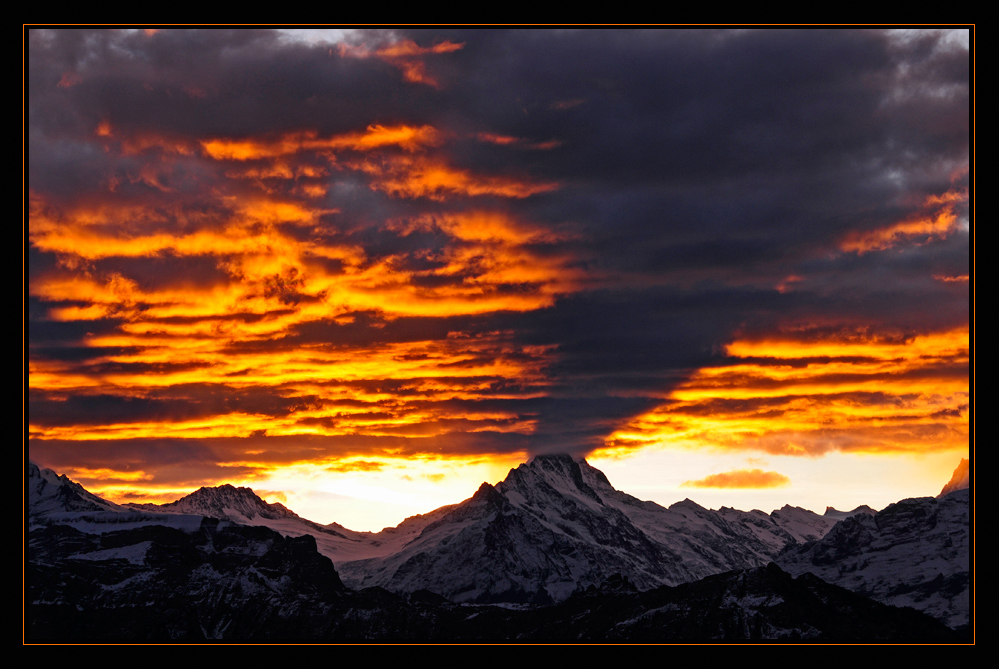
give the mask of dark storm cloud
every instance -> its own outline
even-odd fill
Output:
[[[694,185],[748,178],[763,173],[813,173],[818,169],[842,169],[888,138],[904,137],[908,148],[931,146],[935,156],[941,147],[956,159],[967,145],[967,119],[954,118],[949,124],[927,123],[924,115],[941,107],[956,111],[967,105],[967,61],[959,51],[934,51],[932,36],[916,45],[901,45],[879,32],[792,30],[710,34],[687,31],[570,31],[552,35],[529,31],[452,33],[447,38],[467,43],[451,60],[471,70],[489,70],[489,78],[470,79],[457,74],[444,92],[458,109],[473,108],[476,120],[489,124],[491,131],[518,137],[556,138],[564,142],[560,150],[532,155],[538,167],[550,165],[560,171],[551,176],[587,178],[605,184]],[[952,66],[935,68],[927,81],[915,73],[900,81],[896,68],[915,59]],[[887,113],[877,114],[896,84],[908,84],[912,99],[897,101]],[[939,88],[957,85],[926,111],[927,95],[910,84]],[[584,101],[568,110],[552,109],[554,102],[570,98]],[[900,150],[881,159],[899,161],[906,153]]]
[[[503,210],[540,226],[572,232],[564,241],[530,245],[537,258],[564,251],[593,279],[586,287],[533,311],[466,316],[385,318],[374,312],[353,312],[353,322],[317,320],[294,325],[290,333],[231,343],[230,351],[276,350],[315,345],[360,349],[392,343],[443,340],[454,332],[505,332],[517,344],[551,346],[549,399],[513,401],[512,411],[538,418],[534,435],[457,431],[449,437],[377,442],[414,452],[430,443],[449,452],[591,448],[623,421],[650,408],[696,368],[726,362],[723,347],[738,332],[772,332],[789,323],[863,325],[871,332],[914,334],[968,323],[968,286],[932,278],[969,274],[970,234],[964,229],[924,235],[903,251],[892,247],[861,253],[840,248],[848,233],[875,231],[921,215],[927,198],[967,187],[970,54],[931,33],[906,39],[879,31],[813,30],[742,31],[431,30],[357,34],[372,47],[408,37],[424,47],[449,41],[463,48],[424,63],[439,87],[405,81],[397,67],[377,58],[350,58],[329,47],[289,44],[267,30],[163,30],[150,37],[136,31],[30,31],[28,41],[29,187],[56,198],[85,198],[115,176],[125,201],[161,187],[173,189],[195,227],[217,226],[221,207],[206,199],[200,187],[217,179],[182,154],[170,158],[172,167],[149,182],[137,179],[141,160],[104,152],[91,140],[103,121],[127,138],[150,134],[177,141],[281,135],[310,128],[323,137],[362,130],[372,124],[430,125],[451,137],[439,151],[457,168],[490,175],[526,176],[559,189],[502,203]],[[421,214],[429,201],[387,197],[350,173],[332,171],[323,205],[339,209],[314,228],[285,226],[285,235],[361,246],[370,265],[386,257],[420,289],[460,287],[476,276],[472,262],[465,273],[437,274],[449,236],[433,227],[401,234],[383,223]],[[153,257],[95,260],[95,271],[123,273],[145,287],[223,283],[231,278],[216,258]],[[32,296],[29,305],[31,339],[43,359],[86,360],[78,345],[86,333],[114,331],[120,320],[56,322],[44,315],[53,304]],[[82,421],[89,412],[140,416],[172,411],[234,410],[248,395],[223,406],[204,399],[135,399],[102,397],[67,399],[61,406]],[[347,381],[370,392],[413,395],[420,379]],[[438,211],[459,212],[500,203],[493,194],[441,204]],[[56,271],[54,255],[30,248],[29,275]],[[292,286],[274,284],[270,289],[291,307],[309,299]],[[41,400],[31,413],[59,425],[58,403]],[[360,435],[336,438],[331,449],[367,444]],[[495,292],[537,291],[538,284],[499,284]],[[477,140],[478,132],[513,138],[506,144]],[[291,441],[268,439],[266,449],[294,449]],[[478,351],[461,366],[489,360],[494,353]],[[788,276],[798,277],[788,293],[777,288]],[[337,272],[342,260],[316,258]],[[968,219],[967,204],[956,204],[958,218]],[[283,397],[259,411],[280,411]]]
[[[425,118],[438,104],[431,90],[414,89],[390,74],[391,68],[376,60],[344,59],[325,48],[288,44],[270,30],[163,30],[149,37],[140,32],[29,30],[28,84],[32,108],[32,126],[52,135],[90,135],[102,120],[131,131],[149,130],[177,137],[245,136],[313,128],[325,135],[353,131],[371,124]],[[60,88],[59,81],[74,82]]]
[[[777,301],[777,294],[731,289],[681,290],[640,286],[632,290],[600,291],[563,298],[552,308],[521,316],[524,322],[520,330],[527,341],[533,344],[558,344],[560,357],[554,368],[564,378],[585,383],[585,379],[632,375],[636,380],[642,377],[667,375],[677,370],[690,370],[703,365],[719,355],[724,340],[746,315],[745,306],[749,303],[759,310]]]
[[[79,362],[111,356],[136,355],[142,351],[141,347],[127,346],[75,346],[49,347],[35,346],[31,348],[32,358],[42,360],[54,360],[66,362]]]
[[[182,256],[168,253],[159,256],[149,257],[114,257],[103,260],[100,264],[102,269],[107,272],[117,272],[134,280],[141,289],[153,291],[161,289],[194,285],[208,288],[218,285],[223,285],[230,280],[228,273],[220,267],[219,259],[211,256]]]
[[[102,394],[94,395],[68,395],[31,391],[30,400],[29,419],[33,425],[44,426],[97,425],[151,421],[175,422],[239,412],[276,417],[318,404],[317,398],[304,396],[289,398],[278,395],[271,389],[236,389],[220,384],[190,384],[152,390],[144,397]],[[85,373],[87,368],[77,368],[74,372]],[[157,370],[125,370],[147,372]]]
[[[32,460],[43,466],[64,470],[70,467],[84,467],[92,469],[112,468],[124,471],[132,469],[155,468],[159,469],[170,468],[187,470],[192,481],[198,481],[196,473],[199,467],[215,467],[224,454],[221,450],[213,448],[203,440],[189,439],[109,439],[84,442],[58,439],[44,440],[29,439],[29,449]]]
[[[532,171],[566,184],[560,193],[546,195],[553,217],[571,216],[588,227],[601,249],[615,249],[600,259],[609,266],[648,267],[652,273],[698,267],[780,271],[853,227],[878,227],[906,213],[895,201],[905,189],[891,175],[917,180],[966,155],[968,147],[968,70],[954,65],[968,54],[933,48],[932,36],[906,47],[877,32],[809,31],[759,31],[736,35],[649,31],[645,34],[579,31],[546,36],[528,32],[447,35],[451,40],[469,42],[454,58],[490,70],[490,77],[469,80],[459,76],[443,94],[455,100],[448,108],[472,107],[492,130],[513,136],[556,137],[564,143],[557,149],[530,155]],[[941,64],[927,81],[897,73],[913,58]],[[560,98],[586,101],[563,112],[550,106]],[[544,211],[546,206],[526,201],[520,207]]]
[[[124,472],[135,470],[155,472],[157,484],[199,486],[206,481],[222,482],[257,473],[252,466],[241,465],[247,451],[253,451],[253,461],[281,464],[389,450],[404,456],[434,453],[444,456],[486,455],[522,451],[529,447],[528,436],[514,433],[483,431],[424,437],[348,435],[332,437],[314,437],[307,435],[196,439],[166,438],[108,439],[83,442],[59,439],[29,440],[30,459],[41,466],[64,471],[70,468],[109,469]]]

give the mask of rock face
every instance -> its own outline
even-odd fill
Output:
[[[473,497],[460,504],[406,521],[408,541],[393,552],[365,559],[340,561],[331,554],[345,583],[351,587],[379,586],[402,594],[426,589],[458,602],[560,602],[576,591],[601,583],[615,573],[623,574],[639,589],[690,582],[718,572],[766,565],[787,545],[821,537],[838,521],[790,506],[770,514],[723,509],[712,512],[687,499],[668,508],[640,500],[614,489],[602,472],[568,455],[541,456],[511,471],[507,478],[495,486],[484,483]]]
[[[957,490],[966,489],[970,487],[970,472],[968,459],[961,459],[950,480],[944,487],[941,492],[937,497],[941,498]]]
[[[563,639],[678,641],[775,640],[847,641],[857,639],[907,641],[954,641],[958,636],[939,622],[914,610],[889,607],[825,582],[809,573],[795,579],[771,562],[767,567],[719,574],[675,587],[663,587],[640,593],[621,593],[589,592],[574,596],[562,604],[525,614],[521,627],[530,631],[528,638]]]
[[[323,629],[325,625],[323,614],[345,590],[331,562],[317,552],[312,537],[286,538],[266,528],[240,526],[206,517],[194,533],[155,524],[96,535],[56,523],[30,532],[27,606],[28,636],[34,639],[168,639],[271,638]]]
[[[638,592],[622,577],[614,577],[555,606],[520,610],[487,606],[459,606],[427,591],[417,591],[407,600],[377,587],[353,593],[342,586],[330,561],[318,553],[311,537],[286,538],[264,527],[248,527],[205,517],[197,531],[188,531],[157,525],[92,535],[58,523],[37,528],[30,532],[26,624],[27,641],[369,640],[687,640],[956,641],[960,637],[930,617],[915,611],[885,606],[806,574],[795,579],[774,565],[712,576],[693,583]]]
[[[821,539],[801,546],[791,546],[775,561],[784,569],[794,575],[811,573],[826,581],[868,596],[878,601],[897,606],[908,606],[924,611],[956,629],[969,624],[970,606],[970,548],[969,491],[964,488],[939,499],[929,497],[901,500],[872,516],[864,514],[845,519]]]

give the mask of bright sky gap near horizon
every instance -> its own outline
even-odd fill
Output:
[[[26,38],[28,456],[114,501],[171,501],[203,485],[242,484],[312,520],[371,531],[464,498],[537,452],[585,455],[619,490],[666,505],[688,497],[704,506],[770,510],[789,503],[819,511],[936,494],[970,446],[970,31],[786,30],[429,30],[351,31],[30,29]]]

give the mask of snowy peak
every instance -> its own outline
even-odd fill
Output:
[[[289,518],[298,519],[296,514],[280,504],[270,504],[264,501],[249,488],[226,484],[218,487],[204,487],[174,502],[161,505],[131,505],[140,508],[146,508],[164,512],[200,515],[239,523],[258,518],[277,520]]]
[[[352,587],[380,586],[395,592],[431,591],[457,602],[520,602],[561,601],[572,594],[600,584],[619,572],[640,589],[680,584],[725,571],[766,565],[788,545],[819,538],[838,521],[790,505],[772,514],[729,510],[711,511],[688,499],[666,508],[616,490],[604,474],[583,460],[567,455],[541,455],[510,471],[506,478],[494,486],[484,482],[471,499],[369,537],[371,543],[387,550],[346,560],[331,554],[345,583]]]
[[[568,504],[583,509],[598,511],[605,507],[605,501],[591,483],[599,488],[603,487],[598,477],[584,476],[583,467],[593,470],[582,460],[578,461],[568,455],[541,455],[510,471],[506,479],[496,486],[496,490],[515,506],[525,506],[540,509],[551,509],[553,504],[558,508]],[[601,473],[600,477],[606,485],[601,492],[615,492]]]
[[[709,511],[689,498],[686,498],[669,506],[669,510],[690,510],[696,513]]]
[[[27,482],[29,516],[34,520],[55,513],[105,511],[120,511],[121,507],[91,493],[64,475],[59,475],[50,469],[39,468],[35,463],[29,462]]]
[[[937,497],[940,498],[958,490],[966,489],[970,487],[970,481],[969,460],[962,458],[959,464],[955,470],[950,480],[944,487],[941,492]]]
[[[585,490],[591,492],[588,485],[584,482],[579,462],[568,455],[559,454],[557,455],[540,455],[510,471],[507,478],[500,485],[506,488],[511,488],[535,486],[544,483],[559,491],[574,492]]]

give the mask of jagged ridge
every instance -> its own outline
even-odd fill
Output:
[[[813,573],[824,580],[867,595],[886,604],[915,607],[936,617],[952,627],[969,624],[970,606],[970,551],[969,490],[956,491],[940,499],[930,497],[907,499],[891,505],[874,515],[861,514],[847,519],[837,525],[822,539],[800,546],[792,546],[776,560],[781,567],[793,574]]]
[[[381,586],[397,592],[432,591],[459,602],[560,602],[576,591],[603,582],[613,574],[622,573],[641,589],[684,583],[727,570],[767,565],[786,545],[820,537],[837,521],[791,506],[770,514],[725,509],[712,512],[687,499],[667,509],[615,490],[602,472],[567,455],[539,456],[511,471],[505,480],[494,486],[484,483],[472,498],[431,519],[395,552],[378,557],[341,561],[331,554],[345,582],[352,587]]]
[[[130,507],[166,512],[194,514],[237,522],[244,522],[259,518],[278,520],[288,518],[300,518],[299,516],[279,503],[267,503],[253,492],[250,488],[233,486],[228,484],[215,487],[203,487],[194,492],[175,501],[161,505],[151,504],[129,504]]]

